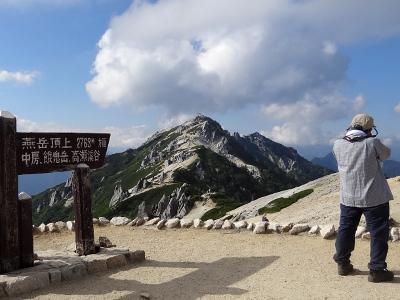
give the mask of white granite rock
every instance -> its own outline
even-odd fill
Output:
[[[203,221],[200,219],[195,219],[193,222],[193,227],[196,228],[201,228],[203,225]]]
[[[98,225],[99,224],[99,220],[97,218],[93,218],[92,223],[93,221],[93,225]]]
[[[140,226],[146,223],[146,220],[142,217],[138,217],[138,218],[135,225],[138,226]]]
[[[287,224],[283,224],[282,227],[282,232],[288,232],[293,228],[294,224],[292,223],[285,223]]]
[[[127,224],[127,226],[131,226],[129,227],[135,226],[137,222],[137,218],[133,219],[132,221]]]
[[[248,224],[246,228],[247,230],[252,231],[253,231],[253,230],[255,226],[255,224],[251,222],[249,223]]]
[[[205,221],[203,227],[207,229],[208,230],[212,229],[214,225],[214,221],[211,219],[209,219]]]
[[[268,227],[268,222],[262,221],[258,222],[260,223],[255,224],[255,226],[253,232],[255,234],[262,234],[266,233],[267,225]]]
[[[227,230],[232,229],[233,225],[231,221],[227,220],[225,220],[222,226],[222,229]]]
[[[330,225],[325,225],[321,226],[320,233],[321,237],[324,239],[328,239],[334,236],[336,232],[335,227],[333,224],[328,224]]]
[[[103,217],[100,217],[99,220],[99,225],[104,226],[110,223],[110,222],[107,218]]]
[[[400,234],[399,229],[398,227],[395,227],[391,228],[390,232],[390,236],[392,241],[395,242],[400,240]]]
[[[223,221],[219,219],[220,220],[217,220],[214,222],[213,229],[217,229],[217,230],[222,228],[222,227],[224,223],[224,221]]]
[[[49,228],[48,230],[47,224],[46,226],[43,222],[42,224],[38,226],[38,228],[41,233],[48,232]]]
[[[154,217],[156,218],[151,219],[144,224],[144,226],[152,226],[157,224],[161,219],[158,217]]]
[[[273,222],[272,222],[268,224],[268,226],[267,230],[270,230],[276,233],[281,233],[282,231],[282,227],[279,223]]]
[[[181,228],[188,228],[192,226],[193,224],[193,220],[186,219],[182,219],[181,218],[180,223]]]
[[[295,224],[289,232],[292,235],[296,235],[303,232],[308,231],[310,228],[311,227],[307,224]]]
[[[240,229],[247,228],[247,221],[243,220],[235,222],[234,221],[234,226],[236,229]]]
[[[180,223],[180,219],[178,218],[172,218],[174,219],[170,219],[165,223],[167,224],[165,224],[167,228],[174,228],[178,227]]]
[[[366,227],[362,226],[358,226],[355,234],[355,238],[361,238],[362,234],[366,232]]]
[[[55,223],[55,224],[59,230],[63,230],[66,229],[66,223],[62,221],[59,221]]]
[[[361,239],[366,240],[370,240],[370,232],[366,232],[362,234]]]
[[[122,226],[128,224],[131,220],[129,218],[123,217],[113,217],[110,221],[111,224],[115,226]]]
[[[165,225],[167,221],[166,219],[164,219],[160,220],[156,225],[156,228],[160,230],[165,227]]]
[[[74,231],[75,229],[75,221],[67,221],[66,224],[68,231]]]
[[[57,226],[53,223],[49,223],[48,225],[47,223],[48,230],[50,233],[59,232],[59,230]]]
[[[315,225],[313,226],[312,226],[310,230],[308,232],[309,235],[318,235],[320,231],[320,229],[319,225]]]

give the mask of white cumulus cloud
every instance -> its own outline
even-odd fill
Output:
[[[22,71],[12,72],[5,70],[0,70],[0,83],[3,82],[8,82],[20,84],[28,85],[32,84],[39,74],[37,71]]]
[[[400,102],[394,107],[394,111],[398,113],[400,113]]]
[[[400,26],[396,11],[400,11],[400,2],[391,0],[379,1],[346,0],[328,1],[309,0],[305,1],[275,0],[265,1],[224,0],[171,0],[152,3],[136,0],[125,13],[113,19],[110,26],[98,43],[99,51],[93,65],[93,78],[85,85],[92,101],[104,107],[115,105],[129,105],[137,107],[162,107],[174,113],[191,113],[199,111],[222,111],[245,106],[252,103],[297,102],[312,94],[333,94],[346,78],[348,61],[340,52],[340,45],[366,39],[375,39],[389,37],[400,33]]]
[[[327,144],[336,136],[332,136],[332,133],[328,133],[323,130],[323,124],[344,118],[348,118],[357,113],[364,107],[365,101],[362,95],[358,95],[353,101],[351,101],[338,94],[336,95],[326,96],[318,99],[312,96],[300,101],[293,103],[287,103],[283,104],[275,103],[268,105],[263,108],[263,112],[268,119],[279,120],[284,124],[275,126],[270,130],[263,131],[264,135],[274,140],[284,144],[295,145],[306,145]]]

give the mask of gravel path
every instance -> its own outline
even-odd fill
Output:
[[[338,277],[335,263],[331,259],[334,249],[334,240],[323,240],[319,237],[293,236],[273,234],[257,235],[248,232],[220,231],[210,231],[191,229],[185,229],[156,231],[152,229],[136,228],[132,230],[126,227],[96,228],[96,236],[105,235],[119,246],[129,246],[132,250],[141,249],[146,251],[147,261],[137,266],[124,267],[118,271],[94,275],[39,291],[25,297],[36,299],[140,299],[140,293],[145,292],[149,293],[152,299],[340,299],[398,299],[400,283],[400,244],[391,243],[388,260],[390,269],[396,272],[396,280],[391,283],[372,284],[367,281],[367,267],[369,251],[369,242],[358,240],[353,259],[354,266],[359,269],[354,276]],[[35,250],[63,248],[72,242],[74,238],[70,232],[60,234],[51,234],[35,237]]]

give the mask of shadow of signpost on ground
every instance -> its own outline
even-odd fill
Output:
[[[33,296],[44,295],[50,293],[60,295],[75,295],[79,296],[88,295],[93,295],[100,298],[102,294],[106,298],[108,293],[118,291],[128,292],[125,296],[120,297],[119,299],[140,299],[141,292],[146,292],[150,294],[152,299],[182,299],[189,300],[198,298],[207,295],[243,295],[247,293],[247,290],[229,286],[245,279],[255,273],[267,267],[280,257],[275,256],[269,256],[265,257],[226,257],[210,263],[200,262],[170,262],[148,261],[137,268],[163,268],[158,271],[162,273],[165,268],[184,269],[190,268],[195,270],[183,276],[174,278],[168,281],[157,284],[149,284],[140,282],[140,276],[135,280],[113,278],[119,271],[107,273],[103,276],[98,276],[94,277],[90,276],[79,282],[72,282],[61,285],[50,290],[45,290],[33,294]],[[122,271],[129,271],[129,269],[119,270]],[[70,291],[79,291],[75,293]]]

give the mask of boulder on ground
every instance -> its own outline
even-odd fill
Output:
[[[243,220],[235,222],[234,221],[234,226],[236,229],[240,229],[247,228],[247,221]]]
[[[256,224],[255,225],[253,232],[255,234],[262,234],[266,233],[267,225],[268,227],[268,222],[265,221],[261,221]]]
[[[283,224],[282,227],[282,232],[288,232],[293,228],[294,224],[292,223],[285,223],[287,224]]]
[[[145,218],[141,217],[138,217],[137,221],[136,222],[136,226],[140,226],[146,223],[146,222]]]
[[[175,218],[167,220],[166,224],[165,224],[167,228],[174,228],[178,227],[180,223],[180,219],[178,218]]]
[[[110,221],[111,224],[115,226],[120,226],[127,225],[131,220],[129,218],[123,217],[113,217]]]
[[[99,239],[99,243],[100,247],[109,248],[113,246],[113,245],[109,238],[102,236],[100,236]]]
[[[146,226],[152,226],[157,224],[161,219],[162,218],[156,217],[154,218],[149,220],[143,225]]]
[[[42,224],[38,226],[38,229],[41,233],[48,232],[48,229],[47,224],[46,226],[43,222]]]
[[[225,220],[222,226],[222,229],[227,230],[232,229],[233,225],[231,221],[227,220]]]
[[[253,231],[253,230],[255,226],[255,224],[251,222],[249,223],[248,224],[246,228],[247,230],[252,231]]]
[[[75,229],[75,221],[67,221],[66,224],[68,231],[74,231]]]
[[[361,238],[362,234],[366,232],[366,227],[362,226],[358,226],[355,234],[355,238]]]
[[[323,239],[327,239],[332,238],[335,234],[336,233],[335,226],[332,224],[328,225],[325,225],[321,226],[320,233],[320,234]]]
[[[110,223],[110,222],[107,218],[103,217],[100,217],[99,220],[99,224],[100,226],[104,226]]]
[[[281,233],[282,231],[282,226],[278,223],[274,222],[272,222],[268,224],[268,226],[267,230],[269,230],[276,233]]]
[[[208,230],[212,229],[214,225],[214,221],[211,219],[209,219],[205,221],[203,227],[207,229]]]
[[[59,230],[57,226],[53,223],[49,223],[48,225],[47,223],[48,230],[50,233],[59,232]]]
[[[136,218],[135,218],[130,222],[126,225],[128,226],[135,226],[137,222],[138,218],[137,216]]]
[[[188,219],[182,219],[181,218],[180,223],[181,228],[188,228],[192,226],[193,225],[193,221]]]
[[[224,223],[225,222],[219,219],[214,222],[213,229],[221,229]]]
[[[361,239],[366,240],[370,240],[371,236],[370,238],[370,232],[366,232],[362,234]]]
[[[194,229],[195,228],[201,228],[203,225],[203,221],[200,219],[195,219],[193,222]]]
[[[399,241],[400,239],[400,235],[399,228],[397,227],[393,227],[392,229],[391,227],[390,233],[390,237],[393,242]]]
[[[167,221],[166,219],[164,219],[160,220],[156,225],[156,228],[160,230],[165,227],[165,225]]]
[[[93,218],[92,223],[93,221],[93,225],[99,225],[99,219],[97,218]]]
[[[318,235],[320,231],[320,229],[319,225],[315,225],[313,226],[312,226],[310,230],[308,232],[309,235]]]
[[[66,229],[66,223],[62,221],[59,221],[54,224],[59,228],[57,229],[62,230]]]
[[[295,224],[289,232],[292,235],[296,235],[303,232],[308,231],[310,228],[311,227],[307,224]]]

